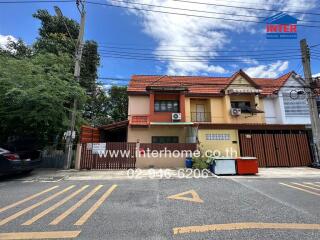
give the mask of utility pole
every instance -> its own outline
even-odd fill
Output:
[[[302,39],[300,42],[301,53],[302,57],[302,62],[304,71],[304,75],[307,89],[308,89],[310,94],[307,94],[308,98],[308,102],[310,113],[311,125],[312,129],[313,143],[314,161],[313,165],[316,167],[320,167],[320,121],[317,106],[316,98],[313,91],[314,81],[312,77],[310,61],[310,52],[306,39]]]
[[[78,37],[76,45],[74,77],[77,83],[81,82],[80,81],[80,76],[81,64],[82,54],[84,42],[84,32],[86,15],[85,6],[85,1],[83,0],[76,0],[77,7],[80,13],[81,17],[80,28]],[[77,101],[76,97],[73,101],[73,109],[71,114],[70,129],[69,127],[70,134],[68,135],[67,133],[66,146],[66,152],[67,154],[64,166],[64,169],[68,169],[70,168],[73,151],[72,152],[73,144],[73,134],[75,130],[76,115],[77,107]]]

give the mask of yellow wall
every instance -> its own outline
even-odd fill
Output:
[[[223,156],[224,156],[228,153],[226,151],[228,148],[230,152],[232,148],[237,154],[237,156],[240,156],[239,140],[238,135],[238,130],[226,129],[227,130],[222,129],[218,130],[214,129],[199,129],[198,134],[198,136],[200,144],[200,148],[205,151],[206,150],[210,150],[214,151],[216,150],[220,151]],[[230,140],[206,140],[206,134],[229,134],[230,136]],[[235,141],[238,143],[233,143],[233,141]]]
[[[264,113],[254,114],[254,115],[247,113],[243,113],[239,116],[232,116],[230,112],[231,112],[231,101],[250,101],[253,107],[257,102],[259,110],[264,110],[263,99],[259,98],[260,97],[253,94],[249,95],[228,95],[221,97],[214,97],[208,98],[208,101],[204,101],[187,98],[189,99],[186,102],[186,120],[187,122],[191,121],[191,113],[196,111],[196,104],[200,104],[205,103],[205,112],[211,112],[211,119],[212,123],[232,123],[236,124],[247,123],[265,123],[265,118]]]
[[[225,123],[226,119],[225,117],[225,113],[224,98],[222,97],[212,97],[214,98],[210,98],[211,106],[211,118],[213,123]]]
[[[186,122],[191,122],[191,118],[190,111],[191,113],[190,108],[190,98],[186,97],[185,100],[185,114],[186,114],[185,116]]]
[[[129,117],[131,115],[140,115],[149,114],[150,109],[149,104],[149,97],[147,96],[129,96],[128,113]]]
[[[205,112],[211,112],[211,119],[212,123],[232,123],[236,124],[247,123],[265,123],[265,118],[264,113],[254,114],[254,115],[247,113],[242,113],[241,116],[233,116],[230,114],[231,110],[231,100],[235,101],[239,101],[243,100],[246,101],[250,101],[253,108],[257,104],[259,110],[264,110],[263,99],[257,95],[253,94],[247,94],[245,95],[228,95],[217,97],[210,97],[201,99],[199,98],[186,98],[185,107],[186,105],[186,120],[187,122],[191,121],[191,113],[196,111],[196,104],[205,104]],[[226,92],[228,92],[228,89],[242,88],[251,89],[256,89],[249,82],[240,76],[235,79],[232,84],[227,88]]]
[[[227,90],[232,89],[244,89],[242,88],[251,89],[255,89],[255,87],[250,85],[252,84],[249,82],[241,76],[238,76],[227,89]]]
[[[140,143],[151,143],[152,141],[152,136],[178,136],[179,138],[179,143],[185,143],[186,141],[186,131],[185,127],[164,126],[149,126],[151,127],[140,128],[142,127],[136,128],[138,127],[129,127],[128,130],[128,142],[137,142],[138,138]]]
[[[252,95],[227,95],[224,97],[225,107],[225,117],[226,123],[232,123],[236,124],[247,123],[265,123],[265,118],[264,113],[253,114],[249,113],[243,113],[239,116],[233,116],[230,114],[231,110],[231,101],[242,101],[242,100],[251,102],[251,106],[254,107],[256,103],[259,109],[260,110],[264,110],[263,102],[264,101],[258,97],[260,96]]]
[[[192,113],[198,112],[197,111],[196,109],[197,105],[204,105],[204,109],[206,113],[211,112],[211,104],[210,99],[206,98],[207,99],[193,98],[189,98],[189,102],[187,103],[186,101],[186,106],[188,105],[189,107],[188,109],[186,108],[186,115],[188,120],[191,121],[192,119]]]

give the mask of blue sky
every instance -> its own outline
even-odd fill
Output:
[[[241,68],[247,71],[251,76],[260,77],[273,77],[294,70],[302,74],[301,60],[286,56],[292,54],[299,55],[299,39],[307,38],[309,45],[320,44],[320,15],[312,15],[294,14],[295,17],[308,21],[319,21],[319,23],[302,23],[308,25],[319,25],[319,28],[298,27],[298,40],[267,40],[265,36],[265,25],[254,23],[226,21],[219,19],[202,18],[133,10],[113,7],[88,4],[85,39],[97,41],[101,47],[103,54],[99,71],[100,77],[109,77],[128,78],[133,74],[160,74],[193,75],[227,76]],[[16,38],[21,38],[28,44],[32,44],[37,36],[40,23],[31,16],[38,9],[46,9],[54,15],[53,6],[58,4],[65,16],[79,20],[78,12],[74,3],[34,3],[32,4],[0,4],[0,44],[6,36],[10,35]],[[320,9],[316,5],[316,0],[300,0],[284,1],[268,0],[263,7],[258,0],[238,1],[228,1],[216,0],[209,3],[225,4],[249,7],[285,10],[300,12],[307,12],[320,13]],[[232,18],[231,14],[239,14],[255,16],[250,19],[260,20],[261,16],[270,16],[274,13],[243,9],[201,5],[170,0],[135,0],[134,2],[159,5],[167,7],[184,8],[202,11],[214,11],[227,14],[225,18]],[[144,54],[148,58],[153,57],[155,61],[131,59],[122,59],[110,57],[110,51],[125,52],[121,55],[130,53],[134,56]],[[198,62],[193,57],[202,58],[204,54],[210,56],[210,59],[221,59],[221,56],[240,56],[238,61],[229,61],[207,62],[208,57]],[[312,70],[314,74],[320,73],[320,61],[315,59],[312,63]],[[273,55],[275,49],[298,49],[295,52]],[[125,7],[132,6],[126,2],[112,2]],[[125,84],[125,81],[119,81],[112,84]],[[111,2],[113,1],[91,0],[97,2]],[[105,80],[105,84],[111,84],[109,80]],[[241,17],[233,17],[239,19],[248,19]],[[262,60],[270,57],[270,61]],[[201,15],[206,15],[206,13],[197,13]],[[320,46],[316,49],[320,52]],[[142,48],[148,50],[136,50]],[[209,14],[211,16],[222,16]],[[160,9],[154,7],[150,9]],[[175,10],[182,13],[186,12]]]

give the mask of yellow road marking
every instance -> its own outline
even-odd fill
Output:
[[[304,184],[306,184],[311,185],[320,189],[320,185],[319,185],[315,183],[308,182],[304,182]]]
[[[52,232],[20,232],[4,233],[0,233],[0,239],[3,240],[13,240],[32,239],[57,239],[74,238],[78,237],[81,232],[82,231],[54,231]]]
[[[73,198],[79,194],[84,190],[89,187],[89,185],[85,185],[80,189],[76,191],[70,195],[63,199],[47,209],[38,214],[29,220],[23,223],[22,225],[30,225],[32,224],[49,213],[53,211],[65,203]]]
[[[212,231],[228,231],[233,230],[256,229],[285,229],[290,230],[288,229],[295,230],[320,230],[320,224],[309,224],[287,223],[261,223],[250,222],[246,223],[241,223],[219,224],[207,225],[199,226],[195,226],[181,227],[173,228],[173,234],[196,233],[200,233]]]
[[[17,202],[7,206],[0,209],[0,213],[9,209],[17,206],[23,203],[31,200],[43,194],[53,190],[57,188],[58,187],[60,186],[55,186],[53,187],[52,187],[36,194],[30,196]]]
[[[99,185],[95,188],[89,193],[74,205],[59,216],[50,223],[49,225],[56,225],[66,218],[68,216],[74,211],[78,208],[83,204],[99,190],[104,185]]]
[[[65,189],[56,193],[53,195],[35,204],[31,205],[31,206],[20,211],[0,221],[0,226],[1,226],[13,220],[30,211],[47,202],[68,191],[74,187],[76,185],[72,185]]]
[[[173,195],[167,197],[168,199],[181,200],[195,202],[199,203],[203,203],[203,201],[195,191],[196,190],[190,190],[188,191]],[[186,195],[189,195],[190,193],[192,197],[186,197]]]
[[[306,192],[317,196],[320,196],[320,194],[318,193],[313,192],[305,189],[294,186],[289,185],[284,183],[279,183],[279,184],[292,188]]]
[[[103,195],[86,213],[81,217],[80,218],[74,225],[83,225],[90,217],[102,204],[109,196],[114,190],[117,186],[118,185],[112,185]]]
[[[313,187],[306,185],[298,183],[295,183],[293,182],[291,183],[302,187],[309,188],[310,189],[319,191],[320,189],[318,188]]]

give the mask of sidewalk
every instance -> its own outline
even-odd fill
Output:
[[[202,178],[252,178],[268,179],[277,178],[320,178],[320,169],[304,167],[300,167],[296,168],[260,168],[258,175],[230,176],[217,176],[205,170],[204,177],[200,175],[198,170],[188,169],[159,169],[115,170],[110,170],[90,171],[84,170],[80,171],[76,170],[67,170],[45,169],[37,169],[29,175],[14,177],[15,181],[33,182],[37,181],[46,182],[57,182],[63,180],[128,180],[151,179],[182,179],[191,178],[195,179]]]
[[[144,169],[116,170],[90,170],[92,171],[84,170],[80,171],[76,170],[37,169],[29,175],[21,178],[20,177],[19,181],[33,182],[34,181],[51,182],[55,182],[63,180],[126,180],[149,179],[171,179],[202,178],[213,178],[218,177],[212,173],[208,170],[204,170],[205,172],[203,173],[198,170],[190,169]]]
[[[315,178],[319,177],[320,179],[320,169],[305,167],[294,167],[292,168],[259,168],[259,173],[256,175],[247,175],[239,176],[241,175],[233,176],[224,176],[221,178]]]

